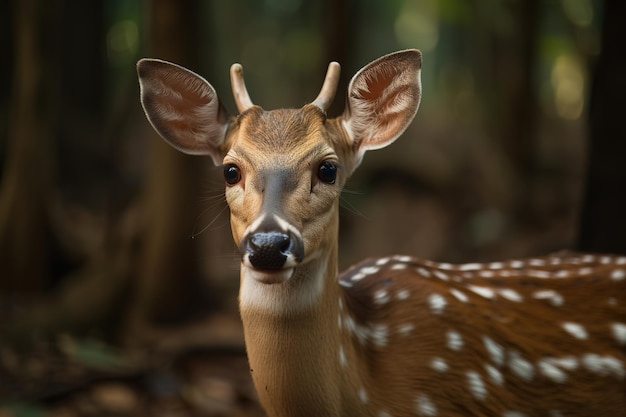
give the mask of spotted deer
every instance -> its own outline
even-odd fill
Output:
[[[328,118],[325,112],[335,96],[340,64],[331,62],[319,96],[301,108],[266,111],[251,102],[244,83],[242,66],[233,64],[230,79],[239,115],[231,116],[222,105],[213,87],[199,75],[172,63],[144,58],[138,64],[142,106],[151,125],[168,143],[187,154],[207,155],[223,168],[226,198],[230,208],[232,233],[241,254],[239,303],[252,379],[263,407],[271,417],[368,416],[372,417],[433,416],[496,416],[507,417],[626,416],[626,256],[562,253],[532,259],[456,265],[403,256],[370,259],[338,275],[338,216],[340,191],[367,151],[389,146],[402,134],[416,114],[421,97],[421,52],[406,50],[380,57],[360,70],[349,83],[345,112],[337,118]]]

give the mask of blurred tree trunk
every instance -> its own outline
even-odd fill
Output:
[[[332,117],[340,115],[345,106],[345,96],[350,75],[345,73],[345,68],[351,68],[354,57],[351,53],[353,43],[354,25],[356,10],[357,5],[355,1],[351,0],[325,0],[323,7],[322,31],[324,42],[324,53],[319,74],[325,74],[328,64],[332,61],[337,61],[342,65],[343,73],[338,84],[336,96],[327,113]]]
[[[182,154],[167,145],[151,128],[149,171],[143,194],[142,211],[147,214],[136,280],[135,297],[131,304],[129,336],[135,337],[138,330],[150,331],[151,324],[170,321],[185,313],[200,285],[198,244],[190,237],[199,213],[198,207],[200,187],[202,176],[201,163],[211,163],[205,159]],[[182,2],[175,0],[152,0],[149,15],[149,43],[151,47],[150,56],[171,61],[193,69],[199,66],[198,5],[196,1]]]
[[[58,71],[54,57],[50,52],[51,46],[48,30],[58,21],[55,9],[57,2],[30,0],[13,1],[15,54],[13,70],[13,91],[7,148],[7,158],[0,188],[0,269],[2,277],[0,288],[4,291],[41,291],[46,284],[50,268],[51,234],[47,210],[53,179],[53,148],[52,143],[56,129],[56,108],[53,104],[57,95],[55,77]]]
[[[505,150],[515,170],[522,179],[533,171],[533,155],[535,143],[536,116],[537,100],[533,83],[533,70],[536,56],[538,11],[539,0],[523,0],[512,3],[512,15],[517,17],[517,28],[515,38],[507,42],[502,42],[498,47],[496,53],[500,56],[499,67],[496,72],[500,77],[500,84],[505,93],[501,108],[504,109],[503,128],[501,138],[505,146]]]
[[[626,124],[624,123],[623,104],[626,93],[626,59],[623,42],[626,37],[626,26],[623,22],[623,18],[626,14],[626,2],[619,0],[607,0],[604,4],[604,19],[602,29],[602,46],[600,55],[593,70],[589,116],[589,132],[590,136],[586,193],[584,197],[578,246],[582,251],[626,253],[626,221],[624,217],[626,213],[626,165],[624,161],[626,154]]]

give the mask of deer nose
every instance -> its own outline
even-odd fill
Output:
[[[257,232],[250,235],[246,240],[245,245],[245,249],[249,261],[255,269],[280,269],[289,266],[293,266],[302,260],[303,254],[302,244],[298,244],[298,239],[286,233],[278,232]]]

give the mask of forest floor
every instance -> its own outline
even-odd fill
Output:
[[[120,349],[106,344],[96,337],[76,337],[62,334],[49,337],[34,337],[22,346],[0,345],[0,417],[91,417],[108,416],[131,417],[195,417],[259,417],[264,415],[258,403],[249,373],[244,347],[227,348],[205,347],[197,344],[185,347],[184,342],[170,352],[156,352],[152,349]]]

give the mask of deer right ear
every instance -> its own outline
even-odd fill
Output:
[[[349,137],[356,152],[356,161],[359,162],[365,151],[382,148],[396,140],[405,130],[413,119],[419,107],[421,92],[420,74],[421,64],[421,52],[414,49],[397,52],[381,57],[361,69],[351,80],[348,87],[347,107],[342,117],[344,128]]]
[[[146,117],[159,135],[175,148],[187,154],[202,155],[210,155],[216,165],[221,165],[223,157],[223,146],[229,125],[229,115],[220,102],[215,90],[204,78],[176,64],[154,59],[141,59],[137,64],[137,70],[141,91],[141,101]]]

